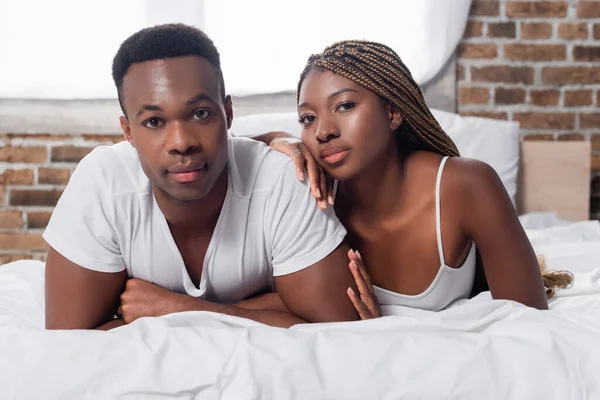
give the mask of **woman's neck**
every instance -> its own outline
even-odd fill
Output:
[[[341,183],[341,191],[347,204],[349,204],[352,211],[359,214],[364,217],[375,219],[385,218],[398,209],[402,195],[402,187],[404,180],[404,170],[402,162],[398,157],[394,146],[389,153],[379,159],[359,175],[352,179]]]

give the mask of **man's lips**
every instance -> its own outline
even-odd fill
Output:
[[[186,165],[181,164],[173,167],[168,170],[169,175],[173,177],[176,180],[182,183],[186,183],[195,181],[201,178],[205,174],[206,170],[206,163],[191,163]]]
[[[326,163],[331,164],[335,164],[340,162],[344,160],[348,155],[350,153],[350,149],[344,147],[336,146],[332,146],[326,148],[321,151],[320,156]]]

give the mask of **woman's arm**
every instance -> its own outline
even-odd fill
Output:
[[[547,309],[548,305],[541,273],[535,253],[519,221],[511,201],[500,179],[492,167],[476,160],[453,158],[447,165],[451,167],[452,179],[457,184],[462,197],[461,214],[467,236],[473,240],[480,251],[487,279],[493,298],[513,300],[534,308]]]

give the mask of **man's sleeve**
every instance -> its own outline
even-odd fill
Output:
[[[327,210],[319,209],[316,200],[311,194],[308,182],[303,183],[298,180],[291,160],[285,166],[267,201],[265,215],[268,239],[271,243],[273,272],[274,277],[292,273],[313,265],[323,259],[336,249],[346,236],[346,231],[336,216],[332,206],[328,206]]]
[[[110,195],[108,195],[110,175],[101,169],[100,165],[93,157],[97,154],[93,152],[81,161],[72,175],[67,186],[59,200],[43,236],[47,243],[64,257],[74,263],[91,270],[102,272],[118,272],[125,269],[117,239],[113,226],[114,216]]]

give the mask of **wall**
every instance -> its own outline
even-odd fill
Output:
[[[521,125],[524,140],[592,140],[591,218],[600,218],[600,1],[497,1],[473,0],[465,35],[459,47],[457,75],[458,112],[463,115],[473,115],[518,121]]]

